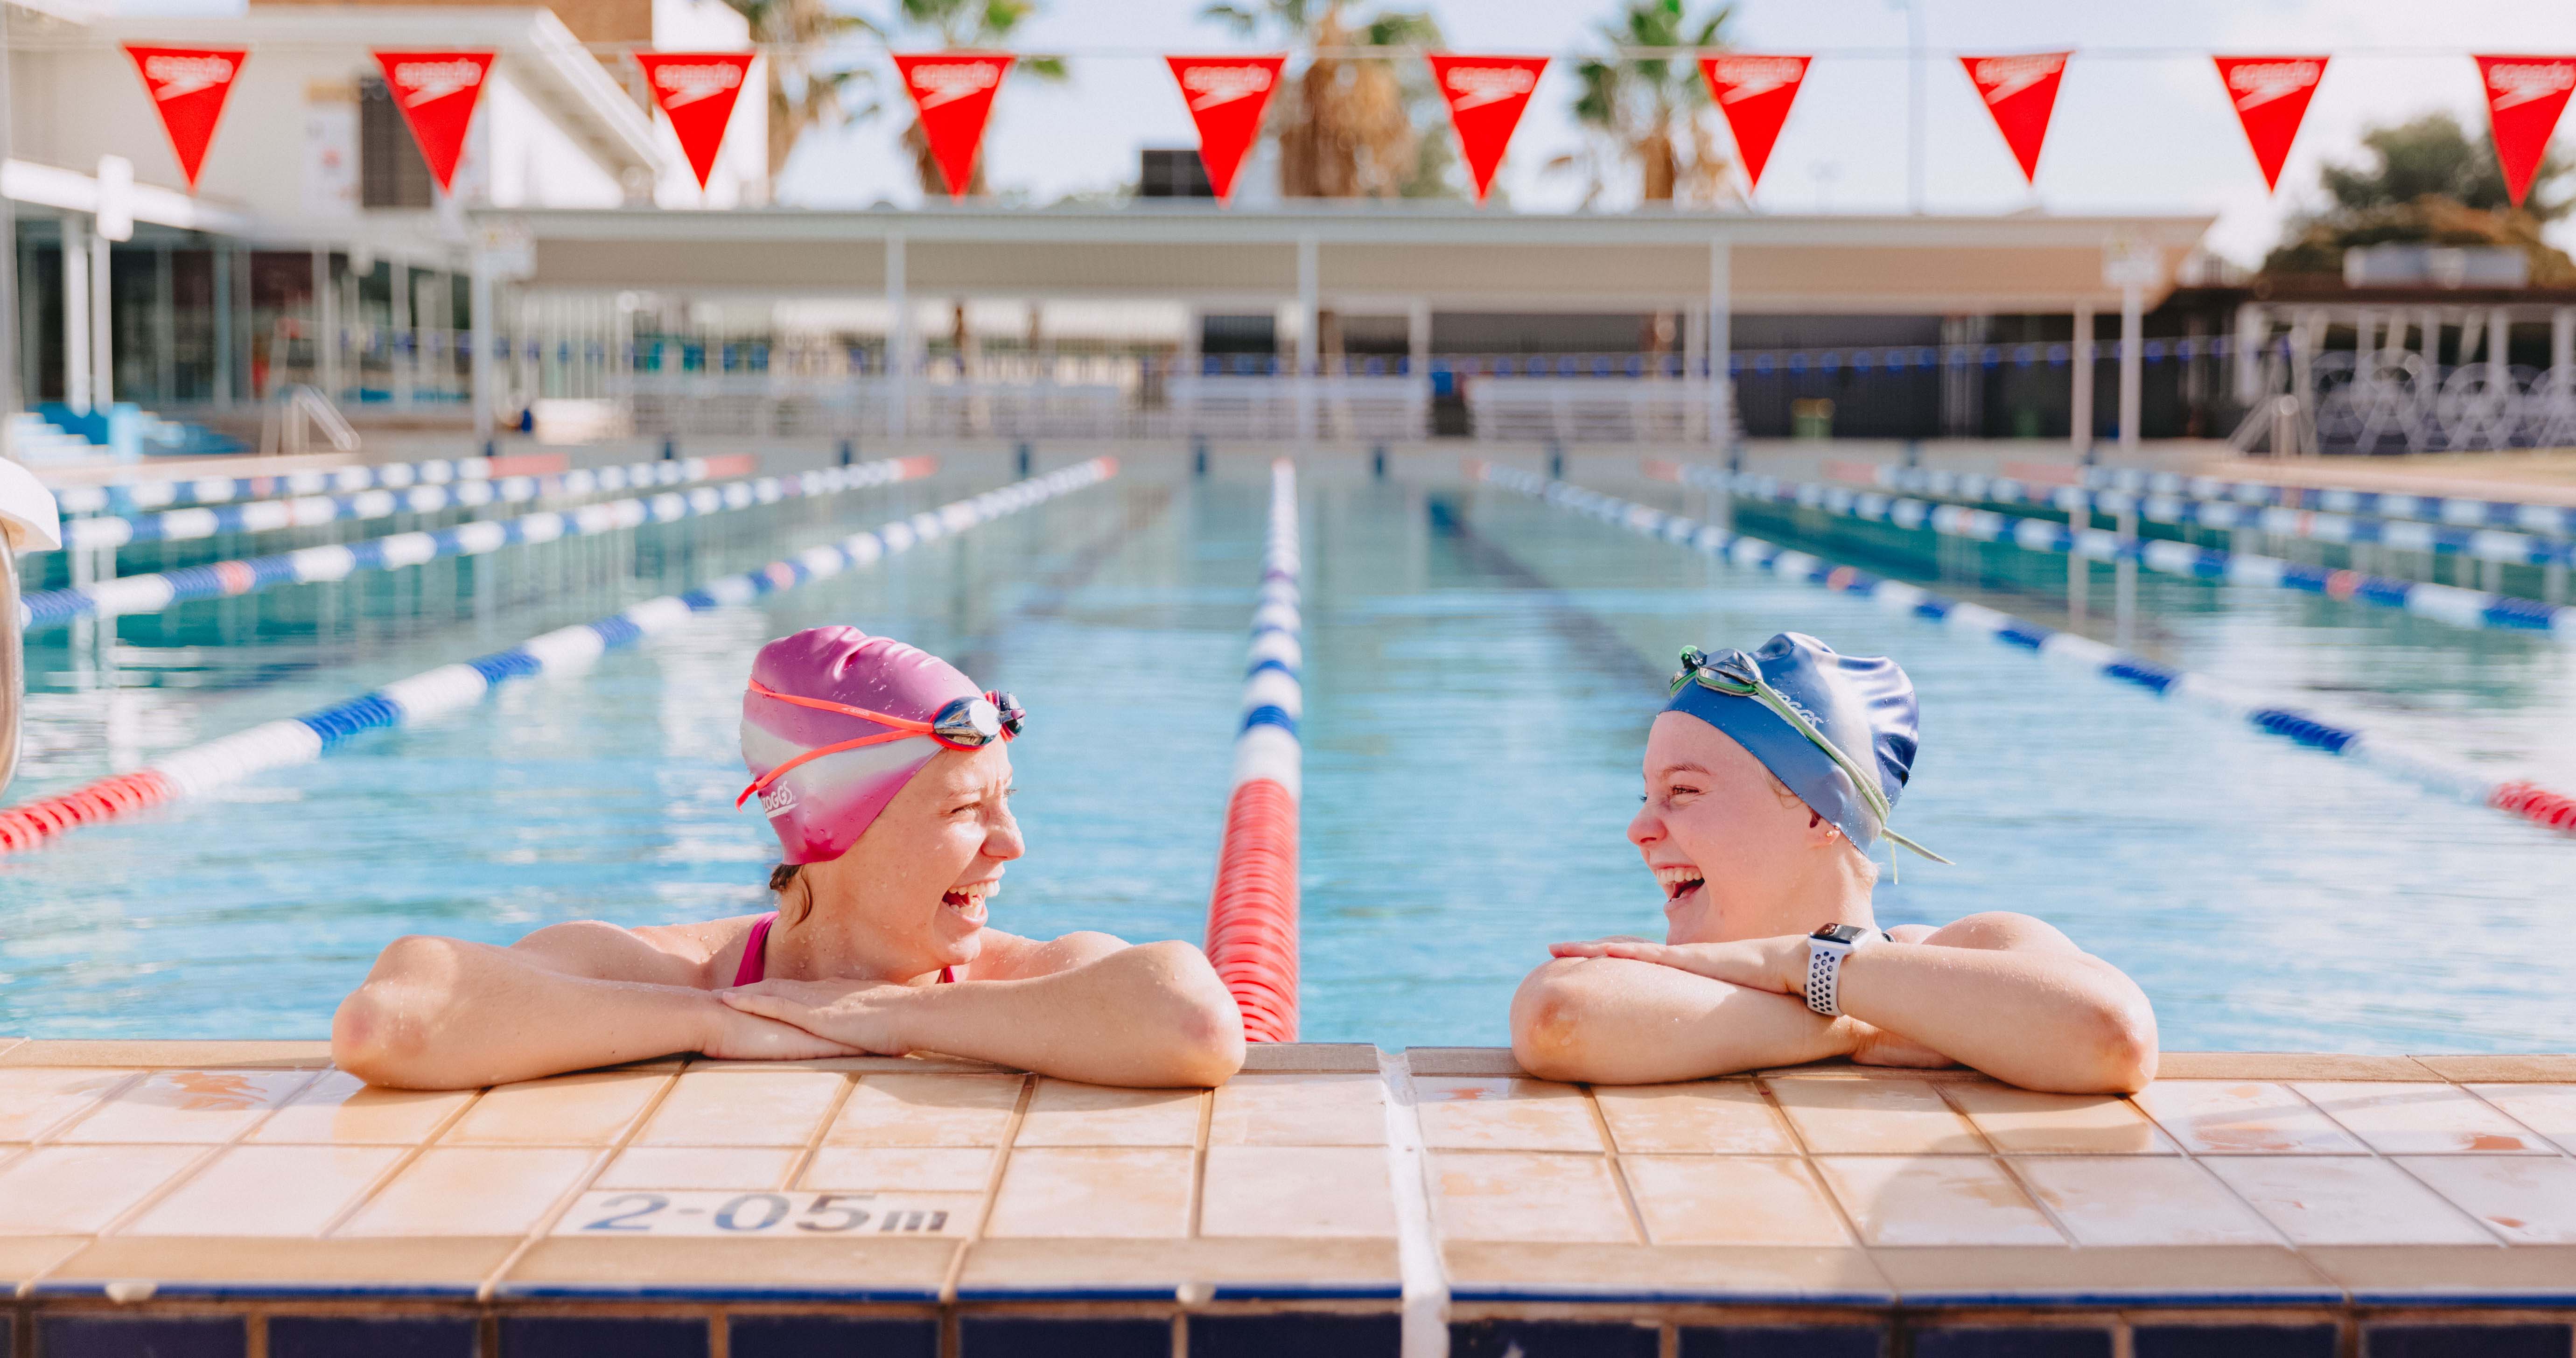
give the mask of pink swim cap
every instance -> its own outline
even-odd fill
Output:
[[[928,723],[956,701],[984,696],[966,676],[940,658],[891,638],[867,635],[852,626],[809,629],[768,643],[756,656],[740,730],[745,763],[756,781],[817,748],[879,735],[883,740],[799,762],[765,786],[754,783],[789,865],[832,860],[848,850],[918,770],[943,747],[924,727],[914,733],[845,712],[801,706],[774,694],[866,710],[913,723]]]

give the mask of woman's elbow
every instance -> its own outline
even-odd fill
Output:
[[[387,947],[367,981],[342,1002],[335,1014],[332,1029],[333,1062],[338,1068],[372,1084],[414,1088],[444,1087],[431,1070],[431,1034],[436,1025],[437,995],[445,989],[436,980],[452,968],[451,941],[416,935],[399,939]]]
[[[1533,1076],[1554,1080],[1579,1080],[1585,1077],[1582,1046],[1587,1006],[1587,994],[1578,981],[1581,959],[1558,959],[1541,966],[1526,978],[1514,996],[1510,1011],[1511,1046],[1519,1066]]]
[[[2153,1013],[2143,995],[2133,995],[2100,1005],[2087,1019],[2081,1045],[2084,1056],[2082,1075],[2070,1083],[2080,1086],[2064,1092],[2128,1095],[2143,1089],[2155,1079],[2160,1045]]]
[[[1202,951],[1186,943],[1172,942],[1144,945],[1161,976],[1166,1009],[1162,1025],[1169,1038],[1166,1060],[1171,1084],[1176,1087],[1211,1087],[1222,1084],[1240,1070],[1245,1057],[1246,1040],[1243,1021],[1235,999]]]

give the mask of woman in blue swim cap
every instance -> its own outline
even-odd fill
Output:
[[[1753,653],[1688,651],[1645,749],[1643,804],[1627,831],[1665,898],[1666,942],[1623,937],[1562,944],[1521,986],[1510,1013],[1514,1049],[1523,1067],[1541,1077],[1602,1083],[1655,1083],[1844,1057],[1861,1064],[1926,1067],[1965,1065],[2026,1088],[2066,1092],[2133,1092],[2154,1078],[2156,1022],[2144,994],[2124,975],[2041,920],[2015,912],[1979,912],[1942,927],[1877,928],[1870,902],[1878,871],[1866,851],[1877,840],[1944,862],[1888,825],[1917,753],[1916,704],[1911,682],[1891,659],[1840,655],[1814,637],[1784,632]]]

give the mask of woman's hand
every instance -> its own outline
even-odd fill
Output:
[[[1613,957],[1665,966],[1750,989],[1785,994],[1798,994],[1802,991],[1807,963],[1807,939],[1802,935],[1728,942],[1670,945],[1627,936],[1551,945],[1551,953],[1558,957]]]
[[[907,1055],[912,1046],[901,1034],[898,1018],[917,991],[899,984],[820,981],[770,980],[715,992],[718,999],[741,1014],[786,1025],[836,1048],[830,1055],[866,1054],[893,1056]]]
[[[805,1060],[869,1054],[858,1048],[815,1034],[793,1024],[723,1004],[708,1005],[708,1017],[698,1050],[709,1058],[729,1060]]]

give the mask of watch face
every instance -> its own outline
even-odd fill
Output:
[[[1866,937],[1870,931],[1864,927],[1848,924],[1835,924],[1818,929],[1810,936],[1816,939],[1846,944],[1853,944]]]

